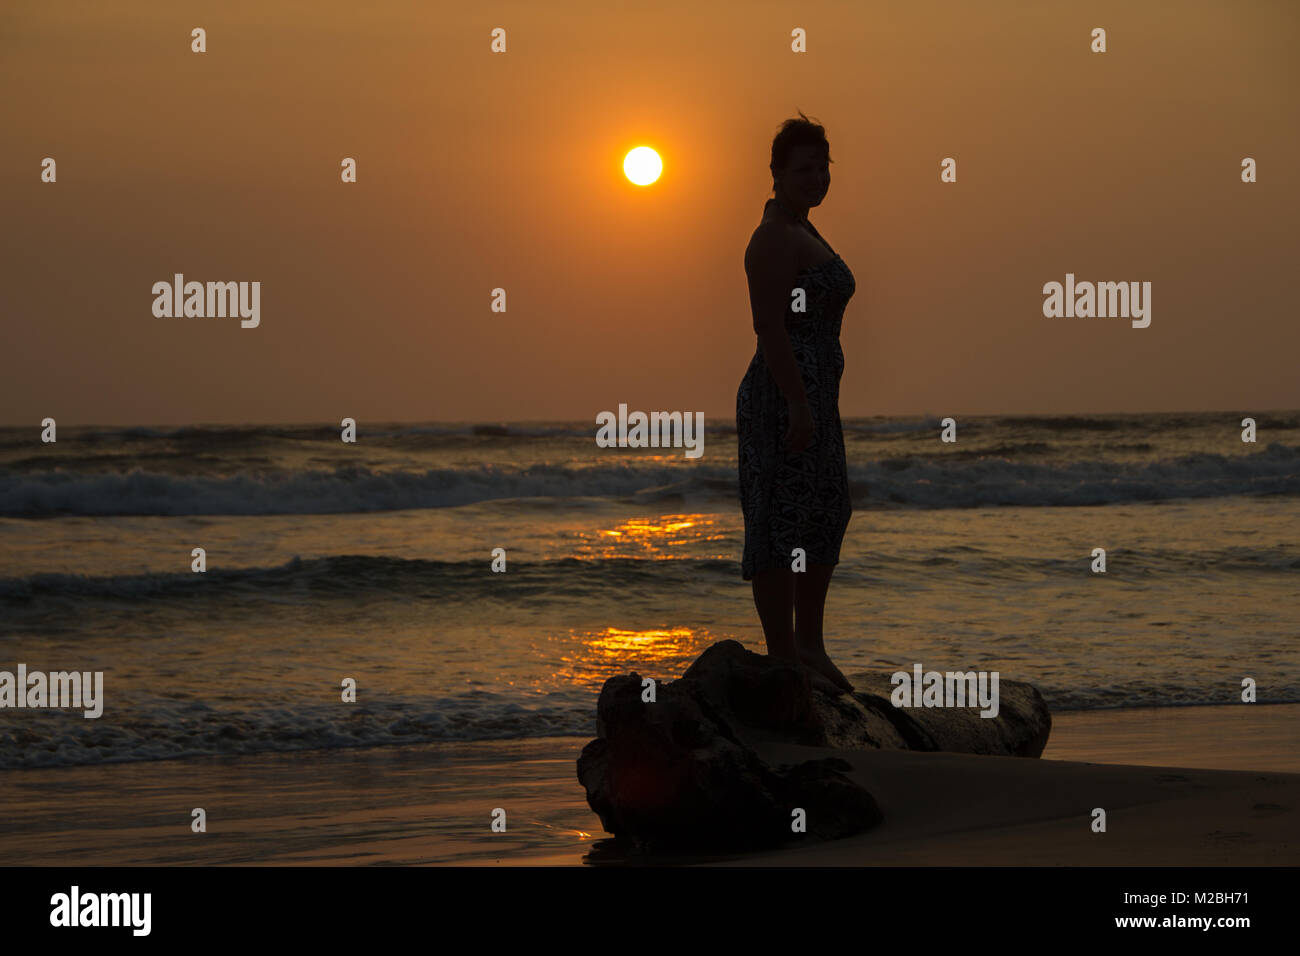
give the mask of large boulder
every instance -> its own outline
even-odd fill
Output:
[[[643,679],[635,673],[606,680],[597,705],[597,739],[586,745],[577,763],[578,776],[606,831],[654,848],[762,848],[802,836],[792,826],[802,809],[808,835],[828,840],[864,831],[881,821],[881,812],[869,793],[845,775],[849,764],[832,756],[795,765],[771,766],[758,755],[765,742],[785,742],[837,749],[906,749],[1038,757],[1050,731],[1050,715],[1040,694],[1028,684],[1000,680],[998,717],[981,719],[977,710],[942,708],[905,710],[892,706],[889,675],[855,676],[856,694],[832,695],[809,669],[748,651],[736,641],[722,641],[705,650],[679,680],[656,684],[654,702],[643,701]]]

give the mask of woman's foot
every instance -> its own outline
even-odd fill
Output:
[[[825,651],[813,652],[800,648],[798,652],[801,663],[805,664],[824,677],[837,688],[838,692],[853,693],[854,687],[829,658]]]
[[[845,688],[833,682],[819,670],[801,662],[805,671],[808,675],[812,686],[831,696],[840,696],[847,692]]]
[[[799,654],[793,659],[778,655],[769,654],[768,656],[778,659],[807,674],[813,686],[825,693],[832,696],[838,696],[846,692],[843,687],[835,683],[819,669],[812,666]]]

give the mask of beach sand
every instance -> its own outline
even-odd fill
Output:
[[[9,865],[576,865],[617,861],[576,777],[575,761],[588,738],[563,737],[503,742],[437,743],[405,747],[205,758],[3,772],[0,790],[0,856]],[[657,862],[739,865],[1300,865],[1300,705],[1241,705],[1057,714],[1044,759],[895,752],[837,752],[790,746],[773,747],[769,759],[796,760],[837,753],[854,765],[852,775],[873,793],[886,815],[882,826],[856,837],[740,856],[655,858]],[[1107,810],[1107,833],[1093,833],[1090,826],[1093,807]],[[207,833],[191,832],[191,809],[207,811]],[[490,832],[492,810],[506,810],[506,833]]]

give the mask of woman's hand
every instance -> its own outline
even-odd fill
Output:
[[[789,403],[789,426],[784,437],[788,449],[791,454],[799,454],[808,446],[815,429],[815,423],[809,403],[805,401],[795,401]]]

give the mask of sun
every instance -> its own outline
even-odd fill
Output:
[[[629,181],[637,185],[644,186],[654,183],[660,176],[663,166],[661,159],[655,150],[646,146],[638,146],[626,154],[623,164],[624,172]]]

